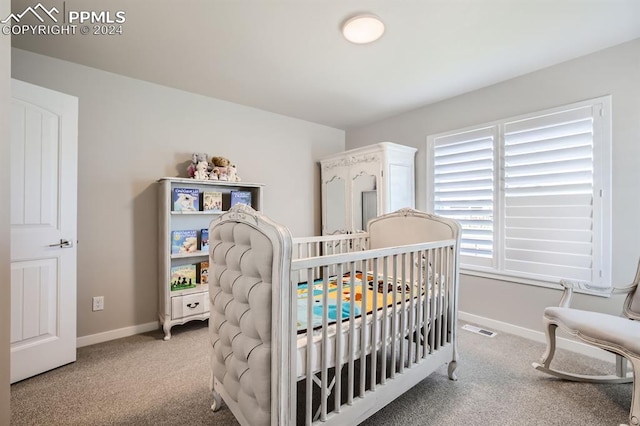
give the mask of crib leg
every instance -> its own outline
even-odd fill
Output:
[[[211,406],[212,411],[216,412],[217,411],[221,408],[222,402],[220,394],[215,391],[212,391],[212,394],[214,401]]]
[[[455,375],[455,371],[457,367],[457,362],[456,360],[452,360],[448,365],[448,375],[450,379],[455,381],[458,379],[456,373]]]
[[[453,350],[452,359],[449,363],[448,368],[448,375],[450,379],[455,381],[458,379],[456,373],[455,375],[455,371],[457,367],[457,362],[458,354],[457,343],[454,337],[453,346]]]

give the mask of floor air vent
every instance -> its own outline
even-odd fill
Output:
[[[497,333],[492,331],[488,330],[475,326],[467,324],[466,324],[462,326],[462,329],[469,331],[489,337],[493,337],[497,335]]]

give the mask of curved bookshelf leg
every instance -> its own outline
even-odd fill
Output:
[[[217,411],[221,408],[221,398],[220,394],[215,391],[212,391],[212,395],[214,400],[211,406],[212,411],[216,412]]]
[[[163,325],[163,330],[165,335],[163,340],[167,341],[171,338],[171,334],[170,331],[171,327],[169,323],[167,322],[166,321]]]

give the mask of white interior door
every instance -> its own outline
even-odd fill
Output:
[[[11,240],[11,384],[76,360],[76,262],[77,170],[77,128],[78,98],[12,79],[11,164],[10,200]]]

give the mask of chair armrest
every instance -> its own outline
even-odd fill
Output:
[[[636,289],[637,285],[635,283],[626,287],[621,287],[619,288],[615,287],[611,289],[611,294],[627,294]]]
[[[606,289],[602,289],[601,287],[595,287],[583,282],[569,280],[563,278],[560,282],[564,289],[559,305],[561,307],[569,307],[574,290],[585,290],[594,293],[594,292],[608,297],[614,294],[625,294],[635,290],[636,286],[635,283],[626,287],[614,287]]]
[[[560,283],[564,288],[562,296],[559,303],[559,307],[569,307],[571,302],[572,297],[574,288],[579,287],[580,283],[576,281],[572,281],[567,279],[560,279]]]

